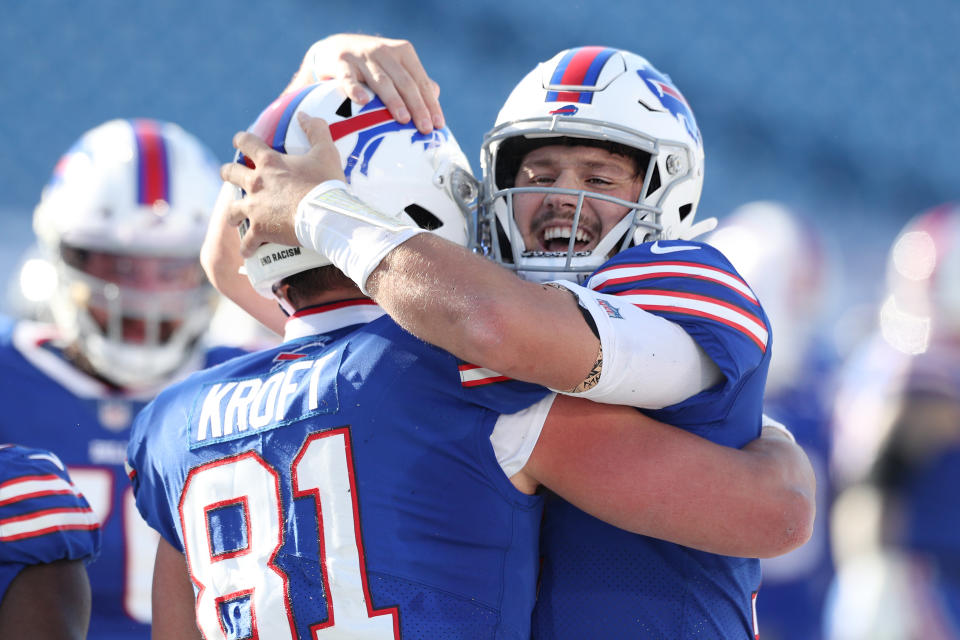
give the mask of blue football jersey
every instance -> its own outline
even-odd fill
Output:
[[[823,614],[828,591],[835,572],[830,547],[830,509],[821,507],[817,514],[811,538],[802,546],[782,556],[761,561],[763,580],[757,603],[758,623],[762,638],[774,640],[817,640],[823,637]],[[817,340],[810,347],[792,384],[775,389],[768,385],[764,400],[764,410],[769,416],[788,424],[797,442],[805,451],[817,478],[817,504],[830,505],[833,492],[829,470],[832,445],[832,399],[835,391],[837,359],[833,351]]]
[[[928,351],[912,358],[902,394],[903,412],[897,420],[889,442],[882,451],[877,471],[879,488],[886,494],[892,495],[899,505],[900,531],[893,536],[922,569],[915,572],[916,592],[922,594],[923,608],[917,614],[928,622],[926,637],[935,637],[937,631],[944,637],[957,637],[960,632],[960,540],[956,532],[960,529],[960,498],[955,489],[960,481],[960,445],[955,437],[945,437],[943,433],[955,433],[960,404],[960,351],[954,341],[934,342]],[[907,431],[921,432],[913,441]],[[920,447],[912,442],[925,443]]]
[[[541,541],[543,560],[539,597],[534,618],[534,637],[548,639],[577,638],[643,638],[676,640],[690,638],[754,638],[754,601],[760,582],[759,560],[714,555],[617,529],[590,516],[553,495],[547,501]],[[680,403],[645,414],[727,446],[740,447],[760,435],[763,391],[770,355],[770,326],[757,298],[720,252],[704,243],[661,241],[641,245],[615,255],[586,282],[589,288],[623,298],[623,304],[632,304],[668,319],[685,329],[716,363],[724,376],[723,382]],[[606,311],[613,319],[620,315],[613,306]]]
[[[895,423],[895,432],[882,450],[878,482],[882,490],[896,495],[902,511],[902,546],[910,551],[937,558],[945,565],[953,580],[960,584],[960,536],[955,534],[960,528],[960,497],[954,489],[960,482],[960,442],[942,435],[944,418],[939,423],[912,408],[924,405],[952,407],[952,415],[944,408],[939,412],[955,416],[960,405],[960,347],[946,340],[943,344],[935,341],[929,350],[910,359],[910,367],[903,384],[902,399],[905,409]],[[915,445],[916,451],[905,452],[911,436],[898,434],[906,431],[920,432],[914,439],[925,444],[925,448]],[[960,601],[955,592],[952,599]]]
[[[0,601],[17,574],[27,566],[54,562],[60,560],[82,560],[89,562],[96,558],[100,548],[99,525],[89,505],[71,480],[62,462],[54,455],[47,451],[8,444],[0,444]]]
[[[55,451],[89,503],[101,526],[102,555],[88,566],[92,592],[92,609],[89,637],[104,640],[150,638],[150,591],[157,536],[136,512],[132,490],[124,469],[127,440],[134,416],[152,396],[152,392],[132,394],[114,389],[77,369],[65,356],[54,326],[0,318],[0,367],[4,372],[4,384],[0,386],[0,400],[7,408],[0,420],[0,442],[16,442],[23,445]],[[236,348],[217,348],[187,365],[182,373],[244,353]]]
[[[207,638],[304,638],[311,637],[392,638],[528,638],[535,588],[541,499],[516,490],[498,464],[489,438],[499,414],[519,411],[546,396],[544,388],[484,375],[445,352],[416,339],[384,315],[372,322],[331,327],[200,373],[161,394],[136,419],[128,453],[138,509],[172,546],[184,551],[195,590],[198,624]],[[315,309],[320,330],[328,306]]]

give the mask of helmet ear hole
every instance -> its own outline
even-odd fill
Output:
[[[347,97],[340,105],[336,110],[335,113],[342,118],[347,118],[352,117],[351,101]]]
[[[510,243],[508,239],[509,236],[498,218],[495,221],[497,233],[497,237],[501,259],[500,262],[503,264],[513,264],[513,255]]]
[[[682,205],[678,208],[679,217],[682,222],[691,212],[693,208],[693,203],[686,203],[688,204]]]
[[[416,224],[419,227],[428,231],[433,231],[443,226],[443,221],[438,217],[420,205],[412,204],[407,206],[404,210]]]
[[[659,169],[658,165],[654,163],[651,177],[647,195],[652,194],[659,190],[662,185]]]

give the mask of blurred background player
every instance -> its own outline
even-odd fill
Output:
[[[90,587],[85,565],[96,558],[100,545],[99,525],[89,505],[71,480],[63,463],[51,452],[8,444],[0,444],[0,637],[46,640],[82,640],[87,637],[91,603]]]
[[[163,386],[193,371],[240,353],[239,349],[207,349],[203,339],[217,298],[197,259],[219,183],[216,159],[197,139],[174,124],[146,119],[109,121],[85,133],[59,160],[36,208],[33,222],[48,273],[54,277],[46,312],[54,321],[49,324],[25,320],[4,324],[0,339],[0,363],[7,374],[0,398],[9,409],[0,420],[0,439],[58,451],[102,524],[103,553],[89,568],[93,597],[90,639],[147,638],[150,633],[150,579],[157,538],[135,511],[131,489],[123,467],[129,428],[137,411]]]
[[[826,594],[833,576],[828,519],[831,494],[828,466],[832,441],[831,426],[835,384],[839,358],[828,333],[827,314],[836,265],[824,235],[809,220],[775,201],[757,201],[742,205],[721,220],[720,227],[706,240],[727,256],[763,304],[776,335],[764,397],[764,411],[776,420],[787,421],[798,443],[804,448],[816,472],[818,512],[811,540],[799,548],[781,557],[761,560],[762,584],[757,603],[758,627],[764,640],[815,640],[822,637],[822,615]]]
[[[879,311],[879,327],[847,364],[837,400],[837,442],[834,468],[845,489],[835,508],[834,527],[839,572],[830,601],[827,629],[830,640],[951,640],[960,638],[960,447],[960,206],[949,202],[918,215],[905,226],[891,245],[888,258],[887,291]]]

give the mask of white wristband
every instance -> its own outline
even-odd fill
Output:
[[[381,261],[392,249],[425,230],[404,223],[395,217],[389,216],[373,209],[350,193],[348,186],[341,181],[331,180],[320,184],[308,193],[299,203],[294,220],[295,231],[300,244],[325,256],[359,286],[366,296],[366,280]]]
[[[785,425],[773,419],[764,413],[762,417],[761,427],[769,427],[778,430],[796,445],[796,439]]]

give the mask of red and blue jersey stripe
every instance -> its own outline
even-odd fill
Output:
[[[458,367],[462,387],[472,387],[488,385],[498,382],[503,382],[513,380],[494,371],[471,363],[461,362]]]
[[[644,245],[618,255],[589,279],[587,286],[594,290],[619,296],[640,308],[658,315],[663,315],[683,324],[682,318],[699,318],[723,325],[746,338],[765,354],[769,340],[769,327],[756,296],[746,282],[724,261],[718,259],[720,254],[703,244],[695,260],[690,253],[687,260],[664,260],[650,253]]]
[[[611,48],[596,46],[588,46],[571,49],[563,57],[552,74],[550,82],[550,87],[592,87],[596,85],[603,67],[616,50]],[[575,102],[588,104],[592,102],[593,90],[574,91],[552,90],[547,92],[545,102]]]

